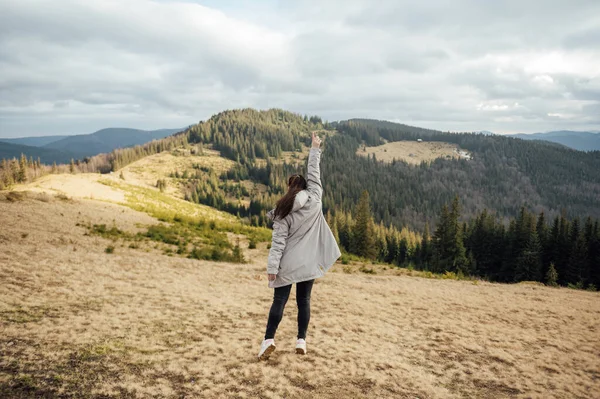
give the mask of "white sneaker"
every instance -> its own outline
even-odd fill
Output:
[[[304,355],[307,353],[306,342],[304,339],[298,339],[296,343],[296,354],[299,354]]]
[[[274,339],[267,339],[262,342],[260,351],[258,355],[258,359],[261,360],[265,360],[269,358],[269,357],[276,348],[275,344]]]

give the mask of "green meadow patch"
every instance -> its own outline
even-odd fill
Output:
[[[147,227],[146,231],[135,234],[127,233],[114,226],[110,227],[105,225],[82,225],[88,228],[89,234],[98,235],[108,239],[131,241],[130,248],[139,248],[142,241],[149,241],[166,244],[163,248],[165,253],[170,256],[178,255],[196,259],[236,262],[241,263],[245,261],[238,243],[232,244],[226,233],[246,236],[251,243],[271,241],[271,231],[266,228],[250,226],[235,217],[206,206],[198,205],[172,197],[157,190],[135,186],[104,179],[100,183],[123,190],[126,194],[126,203],[122,204],[136,210],[146,213],[164,222],[159,224]]]

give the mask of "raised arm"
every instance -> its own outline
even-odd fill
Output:
[[[321,201],[322,193],[322,185],[320,177],[320,158],[321,152],[320,148],[321,140],[313,131],[312,136],[312,147],[309,153],[307,172],[307,191],[319,202]]]

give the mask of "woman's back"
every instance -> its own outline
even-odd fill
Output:
[[[292,211],[284,218],[275,218],[273,228],[273,240],[268,263],[268,273],[277,274],[277,278],[272,282],[271,287],[278,287],[323,276],[341,255],[338,245],[323,215],[321,198],[322,190],[319,165],[321,152],[319,148],[312,148],[309,154],[307,180],[307,189],[299,192],[296,197]],[[273,210],[268,215],[274,217]]]

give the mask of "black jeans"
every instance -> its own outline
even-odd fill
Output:
[[[296,300],[298,308],[298,338],[305,339],[310,317],[310,298],[314,280],[301,282],[296,284]],[[266,330],[265,339],[273,339],[279,324],[283,316],[283,312],[291,291],[292,284],[274,289],[274,299],[269,314],[268,322]]]

